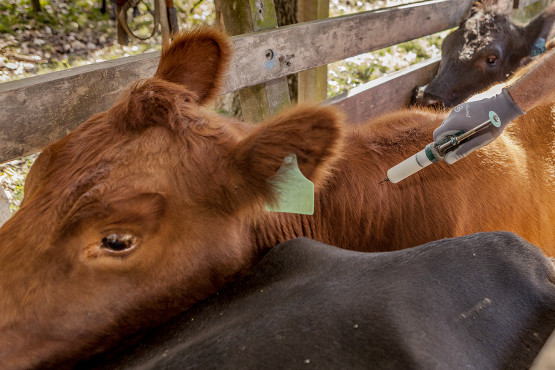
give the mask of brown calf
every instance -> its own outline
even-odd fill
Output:
[[[282,113],[260,125],[253,126],[218,116],[201,107],[216,95],[231,55],[228,38],[214,30],[204,28],[177,36],[170,48],[163,52],[156,76],[134,84],[110,110],[96,115],[67,136],[45,148],[29,174],[21,209],[0,230],[0,369],[69,364],[113,345],[124,335],[155,325],[216,291],[235,274],[251,266],[258,258],[258,252],[300,234],[345,248],[381,251],[405,248],[441,238],[491,230],[511,230],[539,246],[549,255],[555,254],[554,124],[551,107],[542,107],[526,117],[492,145],[453,166],[435,165],[398,184],[378,184],[389,167],[418,151],[432,139],[432,131],[445,116],[425,111],[401,111],[358,127],[345,128],[338,113],[331,107],[303,106]],[[285,157],[296,153],[301,171],[316,184],[315,216],[264,212],[264,205],[277,199],[270,182]]]

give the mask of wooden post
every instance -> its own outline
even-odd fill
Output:
[[[33,0],[31,1],[33,9],[36,12],[41,12],[41,9],[40,0]]]
[[[166,5],[166,0],[158,0],[159,4],[158,8],[159,14],[160,27],[162,38],[162,45],[169,45],[170,35],[170,26],[168,18],[168,13]]]
[[[298,102],[321,102],[327,98],[327,66],[322,66],[298,73]],[[329,18],[329,0],[304,0],[298,2],[298,22],[304,22],[319,19]]]
[[[168,23],[169,21],[170,34],[173,38],[173,35],[177,33],[179,29],[178,24],[177,10],[174,5],[172,0],[165,0],[166,4]]]
[[[244,34],[277,27],[277,19],[273,0],[219,0],[219,9],[222,15],[226,31],[232,35]],[[282,77],[262,84],[239,90],[243,120],[250,122],[259,122],[268,118],[268,117],[291,105],[286,77]],[[280,57],[271,53],[260,55],[260,62],[264,63],[269,59]]]
[[[123,45],[127,45],[128,43],[128,35],[124,28],[122,26],[119,20],[119,16],[120,14],[123,10],[123,3],[121,6],[119,2],[118,1],[116,8],[116,16],[117,38],[118,44]],[[126,18],[127,20],[127,14],[123,14]]]

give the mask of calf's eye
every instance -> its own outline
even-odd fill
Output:
[[[126,252],[134,249],[137,244],[137,237],[131,234],[121,233],[112,233],[105,236],[101,241],[101,247],[111,252]]]
[[[493,55],[486,57],[485,61],[488,66],[492,66],[496,65],[497,61],[497,57]]]

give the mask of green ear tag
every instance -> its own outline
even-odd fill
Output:
[[[270,182],[278,194],[278,200],[277,205],[273,207],[266,205],[266,210],[270,212],[279,212],[294,213],[312,215],[314,212],[314,184],[304,176],[298,168],[297,159],[295,153],[285,157],[282,165]]]

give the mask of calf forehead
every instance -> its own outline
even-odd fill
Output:
[[[179,149],[179,145],[172,145],[172,136],[169,131],[161,127],[150,127],[140,132],[120,132],[113,130],[105,132],[87,131],[77,133],[71,137],[64,148],[60,148],[54,156],[55,160],[51,163],[52,170],[58,172],[58,176],[64,173],[78,177],[86,174],[96,169],[104,174],[103,168],[108,168],[114,171],[108,171],[107,176],[113,176],[124,177],[128,174],[139,172],[151,172],[165,167],[153,167],[156,163],[161,164],[170,160],[172,153]]]
[[[48,164],[40,168],[41,173],[32,175],[33,188],[39,188],[31,196],[38,205],[48,201],[50,210],[60,215],[65,214],[82,195],[95,191],[99,192],[114,191],[123,188],[146,192],[166,191],[168,187],[170,169],[175,169],[178,161],[174,152],[178,149],[179,145],[172,145],[173,139],[168,131],[161,127],[151,127],[139,133],[123,133],[112,129],[105,122],[97,121],[92,124],[85,124],[61,142],[50,146],[45,152],[48,157]],[[26,198],[26,204],[31,201]]]
[[[506,16],[492,13],[487,13],[468,19],[462,26],[447,37],[443,45],[443,53],[448,55],[451,58],[463,60],[470,60],[477,55],[483,50],[496,46],[501,49],[508,48],[513,40],[521,36],[515,27]]]

